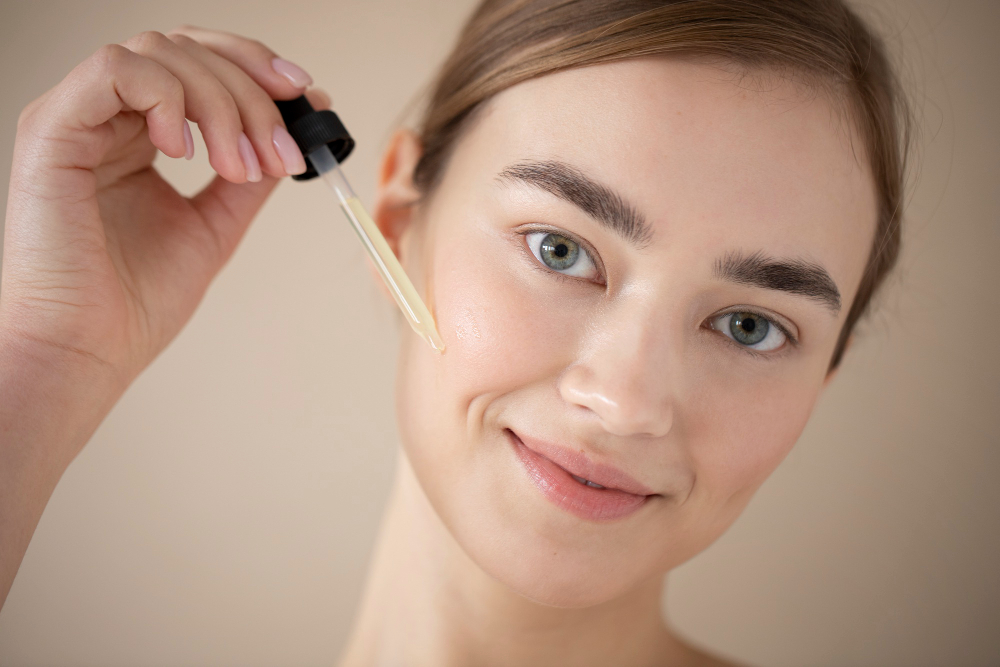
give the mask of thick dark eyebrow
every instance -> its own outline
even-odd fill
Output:
[[[739,252],[733,252],[716,261],[714,273],[717,277],[731,282],[787,292],[803,296],[824,304],[836,314],[841,310],[841,300],[839,290],[827,271],[819,265],[799,260],[779,260],[768,257],[759,252],[749,255],[745,255]]]
[[[578,207],[599,223],[607,227],[638,248],[646,247],[652,238],[652,230],[642,214],[613,190],[591,179],[578,169],[560,161],[523,161],[508,166],[501,171],[497,178],[501,182],[521,182],[544,190]]]

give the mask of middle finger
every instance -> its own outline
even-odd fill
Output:
[[[276,177],[305,172],[306,165],[299,149],[288,133],[280,113],[268,93],[237,65],[212,51],[188,36],[176,32],[167,36],[184,51],[204,65],[226,88],[232,96],[238,109],[244,129],[259,159],[264,172]]]

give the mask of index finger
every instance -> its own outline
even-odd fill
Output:
[[[281,58],[265,45],[258,41],[223,31],[211,30],[185,25],[166,33],[184,35],[200,43],[218,55],[228,59],[242,69],[263,89],[275,100],[287,100],[299,97],[312,82],[311,77],[297,65]]]

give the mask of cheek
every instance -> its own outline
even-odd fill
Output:
[[[696,486],[692,494],[700,505],[711,509],[726,526],[739,515],[752,495],[791,450],[805,426],[821,387],[804,372],[799,376],[780,373],[773,377],[748,372],[745,380],[734,382],[732,373],[720,372],[721,377],[707,378],[704,386],[689,404],[691,408],[687,415],[685,439],[697,473]]]
[[[567,363],[577,334],[576,328],[561,309],[555,309],[536,289],[537,278],[530,269],[523,268],[510,256],[515,250],[507,249],[497,252],[494,244],[490,244],[479,254],[470,249],[471,243],[444,247],[438,257],[435,273],[436,319],[447,348],[436,371],[440,384],[439,389],[455,400],[468,400],[477,395],[513,390],[554,374]],[[468,257],[481,257],[476,261],[468,261]]]
[[[688,560],[712,544],[738,518],[755,492],[789,452],[801,434],[820,389],[805,377],[769,382],[734,382],[732,373],[720,368],[717,372],[699,373],[699,383],[680,400],[672,434],[683,447],[694,475],[694,484],[677,512],[666,512],[656,532],[658,568],[668,570]],[[711,362],[703,361],[702,369],[711,368]]]
[[[476,448],[490,422],[484,415],[497,398],[540,382],[553,381],[573,350],[574,327],[561,320],[537,293],[531,282],[530,269],[518,266],[512,249],[484,234],[453,234],[438,239],[433,261],[434,311],[437,327],[447,347],[439,356],[416,336],[405,334],[397,378],[397,408],[403,440],[415,469],[424,469],[425,491],[431,496],[448,482],[432,482],[447,470],[456,471],[465,465],[465,479],[470,468],[479,471],[487,470],[482,459],[471,465],[480,452]]]

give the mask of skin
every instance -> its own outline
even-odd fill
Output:
[[[260,206],[286,170],[272,143],[273,132],[284,123],[271,99],[292,99],[304,92],[271,66],[276,54],[262,44],[229,34],[182,26],[168,35],[146,31],[121,44],[106,45],[74,69],[62,82],[26,107],[19,118],[8,198],[0,296],[0,604],[4,600],[38,520],[58,480],[131,381],[153,360],[189,319],[213,277],[227,261]],[[217,177],[192,199],[181,196],[150,167],[158,150],[175,159],[186,155],[185,117],[198,123]],[[249,137],[253,164],[248,168],[238,147],[241,133]],[[327,108],[330,99],[317,90],[308,92],[315,107]]]
[[[447,348],[441,356],[415,336],[403,335],[396,391],[402,451],[362,605],[342,665],[723,664],[675,637],[659,614],[664,575],[721,536],[792,447],[830,375],[826,368],[861,276],[875,224],[875,192],[856,137],[834,102],[804,84],[777,78],[758,88],[718,64],[672,58],[633,60],[558,73],[517,85],[491,100],[457,145],[439,187],[424,197],[411,182],[421,143],[407,130],[397,133],[384,158],[373,216],[429,304]],[[288,99],[303,92],[275,73],[267,47],[234,36],[185,28],[167,37],[150,33],[99,52],[27,109],[19,126],[6,227],[0,319],[0,594],[5,596],[41,512],[60,476],[129,383],[181,328],[285,168],[266,141],[279,120],[267,98]],[[586,521],[555,506],[536,490],[505,439],[504,428],[559,443],[625,471],[658,493],[635,514],[613,521]],[[638,250],[570,203],[523,183],[497,181],[504,168],[526,160],[560,160],[614,191],[644,215],[653,230],[649,244]],[[836,283],[844,302],[839,312],[801,295],[726,282],[712,272],[716,261],[730,252],[759,253],[822,265]],[[200,122],[218,178],[193,200],[182,199],[149,168],[156,148],[176,158],[184,155],[183,116]],[[602,270],[597,277],[561,278],[533,256],[520,232],[529,224],[559,230],[590,245]],[[790,329],[798,341],[768,352],[749,352],[725,335],[716,318],[733,306],[754,307]],[[264,176],[250,185],[236,142],[242,129],[252,141]],[[208,67],[200,44],[242,72]]]
[[[376,215],[384,231],[395,239],[409,274],[425,283],[447,351],[440,357],[416,336],[403,336],[397,384],[397,406],[404,454],[362,616],[346,664],[365,664],[377,658],[409,664],[694,664],[706,658],[688,650],[660,625],[659,594],[664,574],[718,539],[793,446],[827,381],[829,358],[862,273],[875,222],[875,195],[870,174],[851,148],[859,143],[829,100],[796,82],[776,80],[756,91],[719,65],[673,59],[649,59],[571,70],[518,85],[497,96],[458,145],[439,188],[416,206],[405,207],[421,196],[410,180],[420,146],[413,134],[398,133],[384,165]],[[601,523],[583,520],[555,506],[536,490],[503,436],[506,427],[584,451],[594,460],[614,464],[662,495],[623,520]],[[639,252],[574,206],[532,186],[498,184],[497,175],[507,166],[527,159],[564,161],[622,195],[652,222],[653,241]],[[802,296],[719,281],[712,273],[715,260],[733,251],[807,260],[825,267],[845,298],[840,312]],[[589,242],[600,255],[607,281],[561,280],[528,251],[517,231],[530,223],[545,224]],[[799,342],[766,353],[750,354],[707,323],[733,304],[755,306],[788,321]],[[421,628],[419,641],[399,643],[403,627]],[[447,620],[421,618],[426,608],[441,608]],[[625,637],[634,660],[624,662],[619,642]],[[530,651],[513,637],[539,636]],[[420,582],[389,589],[385,581]],[[484,637],[482,626],[499,629]]]

